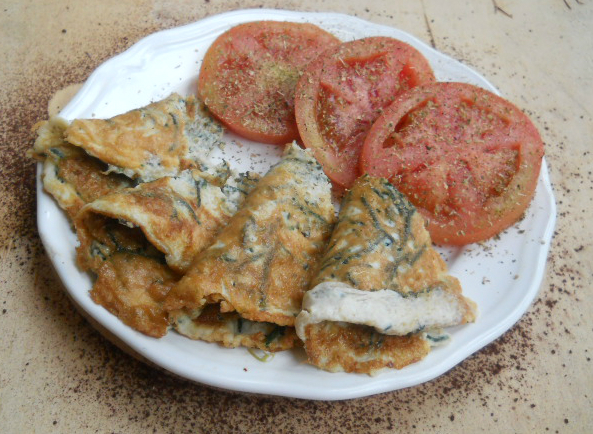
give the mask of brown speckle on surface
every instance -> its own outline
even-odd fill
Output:
[[[593,270],[593,224],[589,216],[593,210],[593,158],[589,149],[593,124],[589,93],[593,71],[589,33],[593,23],[593,4],[570,0],[472,2],[428,0],[420,2],[371,1],[364,4],[308,0],[283,2],[269,1],[166,2],[158,0],[139,2],[105,1],[55,2],[26,0],[5,5],[0,16],[0,78],[0,140],[2,152],[0,167],[0,348],[0,432],[155,433],[235,433],[244,432],[311,433],[459,432],[584,433],[593,425],[591,353],[593,349],[593,305],[589,303]],[[48,259],[36,232],[35,164],[24,155],[33,142],[32,125],[58,110],[98,65],[154,31],[188,23],[208,15],[236,9],[257,7],[339,11],[403,29],[477,70],[495,84],[505,96],[526,110],[539,128],[546,145],[546,157],[557,201],[558,219],[541,290],[526,314],[505,334],[440,377],[416,387],[355,400],[324,402],[258,396],[217,390],[171,376],[132,357],[98,332],[73,306]]]

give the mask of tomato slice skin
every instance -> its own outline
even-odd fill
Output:
[[[342,189],[350,187],[359,174],[358,161],[363,142],[374,121],[398,94],[420,84],[435,81],[434,74],[427,60],[413,47],[401,41],[386,37],[370,37],[344,43],[328,50],[309,64],[297,85],[295,100],[296,119],[300,135],[305,147],[313,149],[316,157],[335,186]]]
[[[427,219],[428,229],[434,242],[439,244],[462,245],[489,239],[515,223],[528,207],[534,194],[544,153],[544,145],[537,129],[526,115],[512,103],[484,89],[465,83],[438,82],[417,87],[401,94],[373,125],[364,143],[359,164],[362,172],[387,178],[412,202]]]
[[[284,144],[298,138],[298,131],[294,115],[294,90],[304,68],[310,61],[327,48],[341,43],[336,37],[312,24],[268,21],[241,24],[232,28],[218,37],[209,48],[204,57],[198,80],[198,94],[215,117],[232,131],[248,139],[269,144]]]

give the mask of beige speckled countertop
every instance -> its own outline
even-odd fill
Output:
[[[192,0],[16,1],[0,0],[0,140],[0,433],[182,433],[196,432],[343,433],[347,432],[462,433],[587,433],[593,430],[593,306],[591,302],[593,273],[593,154],[593,3],[589,0],[480,0],[476,1],[324,0],[279,1]],[[84,81],[99,64],[150,33],[229,10],[255,7],[342,12],[405,30],[477,70],[530,115],[542,133],[558,207],[558,220],[541,292],[525,316],[508,333],[443,376],[417,387],[352,401],[322,402],[264,397],[215,390],[172,377],[136,360],[105,339],[81,316],[69,300],[44,251],[36,231],[34,163],[24,155],[32,143],[31,125],[47,116],[49,102],[60,89],[53,107],[70,95],[68,86]]]

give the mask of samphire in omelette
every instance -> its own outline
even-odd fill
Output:
[[[168,316],[161,303],[175,282],[185,273],[195,256],[213,241],[257,182],[258,176],[250,174],[235,175],[229,171],[213,176],[199,171],[186,171],[177,177],[166,177],[104,196],[84,206],[75,217],[75,226],[80,243],[77,249],[77,259],[81,269],[92,270],[98,277],[91,291],[92,298],[135,329],[152,336],[163,336],[168,330]]]
[[[301,312],[296,319],[297,334],[303,341],[310,363],[325,370],[374,374],[384,368],[402,368],[425,357],[432,346],[446,341],[449,337],[441,328],[475,321],[476,305],[461,294],[461,287],[457,279],[447,274],[446,264],[432,245],[422,217],[411,203],[386,180],[365,175],[359,178],[344,198],[336,226],[311,286],[304,298]]]
[[[258,180],[260,175],[233,173],[226,163],[206,167],[206,158],[214,146],[219,143],[222,131],[193,98],[184,99],[174,94],[167,99],[107,120],[76,120],[71,124],[58,117],[36,124],[37,138],[30,155],[43,162],[42,182],[45,190],[53,196],[75,226],[80,243],[76,253],[79,267],[96,275],[90,297],[130,326],[143,333],[157,337],[165,335],[168,327],[168,317],[161,303],[172,286],[186,270],[195,255],[208,246]],[[144,156],[153,161],[171,161],[172,154],[183,157],[174,166],[135,164]],[[126,161],[130,153],[136,155],[126,165],[116,166],[120,160]],[[76,136],[84,130],[88,141]],[[175,176],[161,176],[172,172]],[[194,169],[180,170],[186,166]]]
[[[106,173],[108,166],[100,160],[89,155],[81,149],[66,142],[64,138],[64,132],[69,124],[63,119],[56,117],[39,123],[35,127],[37,137],[30,155],[43,163],[41,178],[44,189],[55,198],[58,204],[67,214],[71,221],[84,205],[106,194],[125,188],[133,186],[134,182],[126,176]]]
[[[209,246],[219,231],[228,221],[257,182],[259,175],[250,173],[234,174],[226,165],[222,165],[215,174],[193,170],[188,170],[175,177],[164,177],[154,181],[139,184],[137,187],[124,189],[103,196],[85,206],[78,214],[75,221],[80,245],[78,252],[78,260],[83,269],[93,268],[93,264],[109,254],[109,236],[101,243],[93,232],[93,228],[104,228],[107,221],[112,220],[122,225],[132,228],[140,228],[151,244],[164,254],[167,265],[179,273],[185,273],[197,253]]]
[[[184,170],[198,167],[198,163],[214,148],[221,145],[222,128],[211,119],[202,103],[193,96],[184,98],[174,92],[169,97],[140,108],[106,119],[76,119],[66,129],[64,133],[66,141],[85,150],[89,154],[108,164],[110,171],[124,174],[131,178],[143,181],[150,181],[166,176],[175,176]]]
[[[309,286],[316,265],[325,247],[335,220],[335,210],[331,198],[331,186],[320,165],[310,153],[293,144],[287,146],[280,162],[269,170],[209,248],[199,254],[188,272],[170,292],[164,306],[170,310],[175,330],[189,337],[220,342],[227,346],[246,345],[273,351],[292,347],[297,340],[293,329],[295,318],[300,311],[303,294]],[[212,304],[217,305],[221,325],[226,324],[226,333],[212,333],[211,323],[205,325],[202,316],[204,311],[212,309]]]

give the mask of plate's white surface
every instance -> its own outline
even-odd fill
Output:
[[[524,219],[495,240],[458,249],[441,249],[453,275],[461,280],[465,295],[477,302],[480,314],[476,323],[451,329],[453,340],[449,345],[434,349],[425,360],[398,371],[387,371],[377,376],[327,373],[304,363],[305,355],[299,350],[276,354],[270,363],[259,362],[244,349],[227,349],[217,345],[190,340],[172,332],[162,339],[153,339],[132,330],[90,299],[91,278],[75,266],[76,239],[65,216],[50,196],[44,193],[38,179],[38,227],[45,247],[68,292],[82,309],[142,356],[171,372],[191,380],[226,389],[302,398],[333,400],[359,397],[416,385],[437,377],[508,330],[524,313],[537,294],[544,275],[546,259],[555,220],[555,204],[546,166],[544,162],[534,199]],[[367,36],[382,35],[398,38],[418,48],[431,63],[438,80],[468,82],[498,93],[496,89],[481,76],[458,62],[438,52],[405,32],[340,14],[295,12],[257,9],[237,11],[211,17],[192,24],[154,34],[142,40],[125,52],[106,62],[93,73],[80,91],[60,115],[69,120],[76,118],[109,117],[165,97],[174,91],[186,95],[195,91],[200,62],[207,48],[220,33],[239,23],[264,19],[315,23],[345,41]],[[258,144],[227,134],[227,148],[214,158],[224,157],[237,169],[254,169],[262,173],[279,158],[280,150],[276,147]],[[233,141],[239,142],[245,146],[236,146]]]

